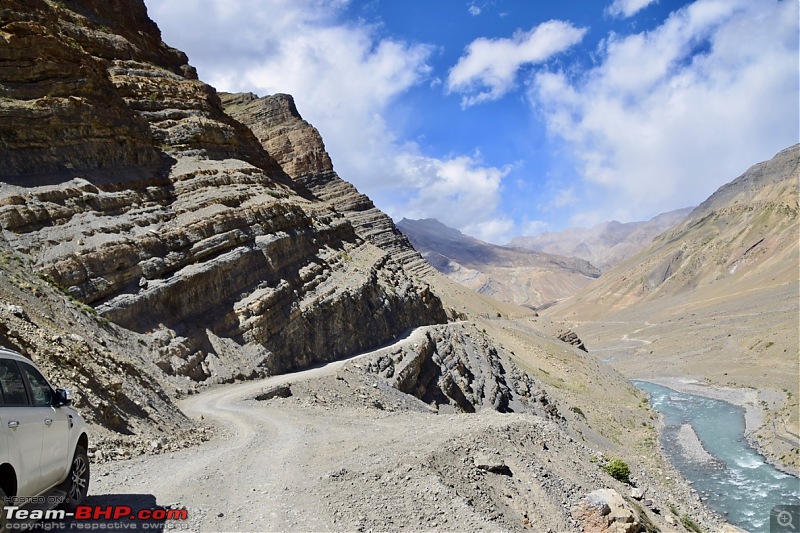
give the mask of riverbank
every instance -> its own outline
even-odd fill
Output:
[[[695,390],[678,391],[674,383],[634,382],[649,393],[654,406],[661,415],[659,419],[660,447],[666,458],[683,473],[703,501],[709,504],[715,512],[748,531],[767,532],[769,523],[770,511],[774,506],[793,501],[799,496],[797,478],[782,473],[758,454],[756,449],[741,439],[745,429],[742,409],[723,398],[712,398]],[[723,391],[720,397],[732,391]]]
[[[745,436],[753,434],[764,425],[765,415],[763,409],[759,407],[760,395],[758,390],[741,388],[720,387],[689,377],[665,377],[655,378],[650,377],[646,378],[633,378],[639,381],[644,381],[670,388],[678,392],[697,395],[713,399],[725,401],[734,405],[741,407],[745,410]]]
[[[796,477],[800,477],[800,472],[796,469],[781,463],[778,457],[762,446],[757,437],[762,432],[774,432],[774,428],[766,419],[766,409],[761,405],[766,404],[773,404],[784,401],[781,394],[775,391],[764,389],[721,387],[686,376],[687,377],[661,377],[633,378],[636,380],[655,384],[670,388],[678,392],[724,401],[744,409],[745,425],[745,438],[752,448],[770,464],[781,471]]]

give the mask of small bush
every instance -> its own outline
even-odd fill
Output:
[[[630,470],[628,465],[620,459],[611,459],[603,468],[606,472],[614,478],[624,483],[629,483]]]
[[[692,520],[688,515],[684,514],[681,518],[681,522],[686,529],[692,531],[696,533],[702,533],[702,530],[697,523]]]

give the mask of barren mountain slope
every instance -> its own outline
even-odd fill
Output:
[[[466,235],[434,219],[420,220],[403,219],[397,225],[430,264],[453,280],[480,293],[496,299],[534,308],[550,305],[579,291],[599,275],[599,271],[585,260],[490,244]]]
[[[648,221],[624,223],[613,221],[607,222],[588,228],[571,228],[557,232],[546,232],[530,237],[525,236],[512,239],[508,246],[585,259],[604,272],[609,270],[649,245],[655,237],[682,221],[693,209],[685,208],[660,214]]]
[[[798,193],[800,150],[797,145],[778,153],[772,160],[754,166],[737,179],[724,186],[691,213],[685,222],[659,237],[654,244],[599,279],[586,291],[548,311],[552,316],[567,320],[593,351],[613,359],[613,365],[632,377],[689,376],[719,384],[761,389],[767,416],[758,440],[772,458],[789,465],[800,465],[800,423],[798,419],[798,320],[800,316]]]

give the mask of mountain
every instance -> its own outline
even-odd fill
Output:
[[[434,219],[410,220],[405,218],[396,225],[430,264],[453,280],[478,292],[496,299],[536,308],[549,305],[575,293],[586,286],[601,273],[584,260],[506,246],[500,246],[484,242],[453,229]]]
[[[126,503],[190,508],[190,530],[390,529],[398,524],[458,530],[586,530],[597,524],[611,525],[606,508],[630,530],[668,529],[667,511],[688,514],[710,530],[720,523],[657,451],[657,430],[643,394],[614,369],[575,347],[575,335],[555,336],[563,325],[524,308],[479,295],[432,270],[372,202],[336,174],[318,131],[302,119],[291,96],[221,95],[198,79],[185,54],[165,45],[142,0],[4,0],[0,20],[0,343],[36,361],[54,382],[73,390],[76,404],[91,424],[92,502],[100,506]],[[534,254],[543,270],[559,269],[579,279],[596,273],[587,263],[501,248],[491,251],[500,259],[517,257],[523,268]],[[631,488],[602,469],[611,457],[624,459],[649,496],[639,504],[622,498]],[[10,497],[14,488],[4,470],[0,483]],[[475,248],[476,262],[489,252]]]
[[[425,282],[405,268],[424,263],[385,217],[379,227],[358,225],[284,171],[248,127],[226,114],[216,90],[200,81],[184,54],[165,45],[141,0],[116,4],[86,0],[66,4],[22,0],[7,2],[3,17],[0,117],[0,226],[10,254],[26,258],[32,270],[104,319],[130,331],[147,335],[156,345],[155,364],[167,375],[199,384],[286,371],[338,358],[388,340],[410,327],[447,321],[444,308]],[[378,218],[362,197],[353,197],[359,208]],[[11,337],[4,342],[25,352]]]
[[[612,221],[596,225],[590,228],[571,228],[557,232],[545,232],[532,236],[516,237],[509,242],[508,246],[584,259],[599,268],[601,272],[606,272],[651,243],[654,238],[680,222],[693,210],[689,207],[660,214],[648,221],[623,223]]]
[[[795,452],[800,426],[796,391],[798,367],[798,324],[800,293],[797,271],[800,267],[798,205],[800,145],[795,145],[748,169],[744,174],[722,187],[692,211],[683,222],[658,237],[650,246],[605,274],[587,290],[548,310],[555,317],[566,320],[588,345],[610,355],[616,368],[633,377],[693,376],[721,385],[774,391],[763,395],[766,421],[758,434],[758,443],[775,462],[797,466],[799,460]]]
[[[294,182],[305,188],[329,208],[344,215],[360,236],[390,254],[393,261],[399,261],[407,271],[417,274],[430,273],[430,267],[413,248],[404,235],[395,226],[390,218],[378,209],[366,195],[362,194],[351,184],[340,178],[334,169],[319,132],[301,117],[290,94],[277,94],[259,98],[251,93],[232,94],[220,93],[225,112],[250,128],[264,147],[277,161]]]

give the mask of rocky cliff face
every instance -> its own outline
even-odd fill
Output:
[[[353,198],[354,211],[367,215],[360,224],[336,209],[344,204],[323,197],[328,188],[314,186],[323,174],[345,190],[349,186],[334,176],[324,149],[309,159],[274,148],[287,173],[246,126],[226,114],[214,89],[198,80],[184,54],[164,45],[141,0],[112,4],[88,0],[66,3],[39,0],[9,1],[0,14],[0,159],[0,226],[13,251],[31,259],[35,269],[104,317],[129,330],[152,334],[157,365],[168,375],[184,376],[203,383],[284,371],[339,357],[389,339],[408,327],[447,320],[441,304],[425,285],[407,271],[415,261],[393,259],[391,237],[372,236],[371,230],[392,236],[397,230],[364,196]],[[293,175],[305,168],[304,180],[292,181]]]
[[[261,143],[295,182],[301,184],[337,212],[343,213],[345,217],[354,227],[358,235],[389,253],[391,258],[413,273],[422,274],[430,272],[431,268],[413,248],[404,234],[399,231],[388,216],[375,207],[370,199],[336,174],[319,132],[301,117],[291,95],[279,94],[259,98],[251,93],[236,94],[222,94],[221,98],[226,112],[251,128]]]

